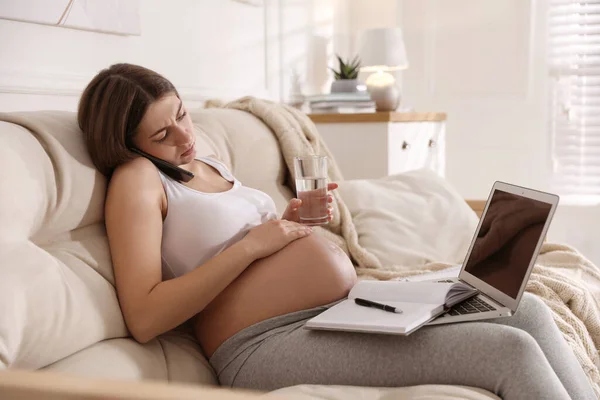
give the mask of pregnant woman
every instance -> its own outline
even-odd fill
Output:
[[[299,200],[293,199],[279,219],[272,199],[265,193],[242,185],[217,157],[198,157],[192,121],[176,89],[166,78],[144,67],[118,63],[100,72],[86,87],[79,104],[78,120],[95,166],[109,178],[105,210],[105,219],[119,300],[128,329],[136,340],[143,343],[191,319],[198,341],[218,375],[221,385],[268,390],[299,384],[331,384],[390,387],[423,384],[457,384],[483,388],[507,399],[591,399],[595,397],[582,369],[554,323],[548,308],[535,296],[525,296],[515,316],[495,321],[426,327],[407,337],[341,332],[310,331],[302,328],[305,322],[345,297],[357,279],[351,260],[337,246],[298,223]],[[149,154],[195,174],[188,182],[174,180],[138,152]]]

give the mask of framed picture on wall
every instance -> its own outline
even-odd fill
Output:
[[[0,0],[0,19],[4,19],[48,25],[123,35],[141,35],[140,23],[139,0],[10,0]]]

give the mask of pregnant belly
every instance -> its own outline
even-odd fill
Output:
[[[353,266],[346,254],[337,246],[328,240],[313,233],[307,237],[294,241],[273,255],[253,262],[243,273],[222,292],[199,314],[194,323],[195,332],[206,355],[210,357],[219,345],[232,335],[248,326],[272,317],[329,303],[345,297],[356,281],[356,274]]]

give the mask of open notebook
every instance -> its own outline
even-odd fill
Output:
[[[464,283],[415,282],[395,281],[360,281],[350,291],[348,298],[308,321],[304,326],[309,329],[338,330],[349,331],[383,333],[403,335],[408,335],[431,320],[442,314],[450,307],[477,294],[478,290]],[[392,306],[400,309],[403,313],[395,313],[373,308],[361,306],[355,303],[355,298],[362,298]]]

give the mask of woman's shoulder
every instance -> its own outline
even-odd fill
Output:
[[[131,194],[154,192],[162,192],[162,185],[158,170],[151,161],[143,157],[137,157],[116,168],[111,177],[109,184],[109,190],[127,191]]]
[[[145,176],[154,176],[158,177],[157,169],[151,161],[144,157],[136,157],[117,167],[113,173],[111,180],[118,177],[122,179],[131,179],[135,177],[139,178],[140,175]]]

